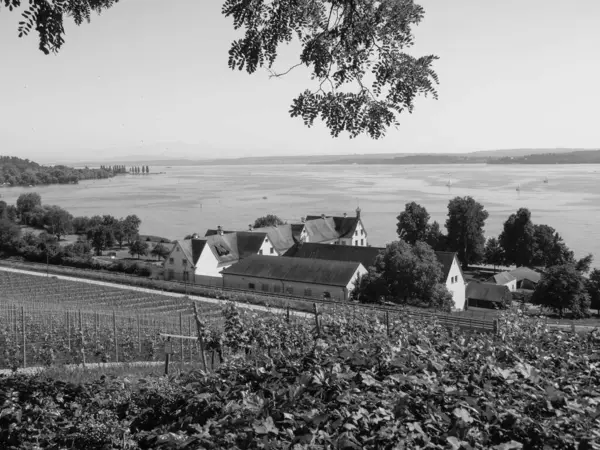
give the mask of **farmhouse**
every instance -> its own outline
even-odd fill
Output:
[[[223,287],[253,291],[260,293],[275,293],[308,298],[323,299],[348,300],[359,276],[368,272],[361,263],[284,257],[272,258],[262,255],[254,255],[246,258],[222,271],[223,281]]]
[[[511,273],[507,272],[503,272],[496,274],[489,278],[487,282],[502,286],[506,286],[512,292],[516,291],[517,287],[517,280]]]
[[[538,272],[527,267],[519,267],[509,272],[516,280],[516,284],[517,288],[521,289],[534,290],[536,286],[539,282],[541,278],[541,274]]]
[[[283,255],[289,257],[315,259],[322,260],[345,261],[354,261],[359,262],[366,268],[373,266],[378,254],[385,248],[379,247],[344,246],[334,245],[336,246],[314,243],[298,243]],[[436,252],[437,259],[441,263],[443,272],[442,279],[448,289],[452,294],[456,309],[463,309],[465,305],[465,279],[457,257],[455,252]]]
[[[277,256],[275,250],[266,233],[244,232],[238,232],[224,233],[219,229],[217,234],[201,238],[197,235],[193,235],[191,239],[176,241],[164,264],[166,280],[172,280],[187,281],[192,283],[222,286],[221,270],[251,255],[258,255]]]
[[[469,307],[492,308],[490,309],[499,308],[509,305],[512,300],[512,294],[507,286],[484,282],[472,281],[468,283],[466,290],[467,303]]]
[[[301,219],[301,223],[287,224],[258,228],[249,227],[248,232],[266,233],[273,246],[275,254],[282,255],[294,245],[301,242],[317,243],[364,247],[368,246],[367,233],[362,222],[360,208],[357,208],[355,217],[348,217],[346,213],[342,216],[311,215]],[[236,233],[232,231],[224,231],[217,229],[208,229],[205,236],[212,236],[220,233],[225,234]]]

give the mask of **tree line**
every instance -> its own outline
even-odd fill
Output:
[[[103,166],[98,169],[91,169],[88,167],[81,169],[77,169],[63,165],[47,166],[43,166],[30,160],[7,156],[0,156],[0,185],[19,186],[30,186],[54,184],[77,184],[80,180],[95,179],[104,179],[112,177],[121,172],[118,166]]]
[[[482,263],[496,267],[500,265],[532,267],[542,271],[542,279],[532,296],[532,302],[555,310],[562,315],[564,310],[569,309],[575,317],[587,316],[590,306],[600,310],[600,270],[596,269],[590,272],[593,256],[589,254],[579,259],[568,247],[559,233],[549,225],[532,223],[529,209],[522,208],[508,217],[499,236],[486,238],[484,231],[485,223],[489,216],[483,205],[470,196],[450,199],[444,234],[438,221],[430,222],[430,216],[425,207],[414,202],[407,203],[404,210],[397,217],[396,231],[399,240],[386,246],[366,275],[359,280],[355,296],[362,301],[371,302],[383,299],[403,303],[418,298],[432,306],[447,310],[451,305],[451,297],[443,284],[441,266],[435,255],[435,251],[445,251],[456,252],[463,269],[468,269],[470,265]]]
[[[149,166],[148,165],[144,166],[143,165],[141,166],[134,166],[130,167],[129,172],[132,174],[149,174],[150,172]]]
[[[14,206],[0,200],[0,251],[22,256],[29,260],[38,261],[44,260],[59,264],[70,258],[82,258],[90,261],[93,252],[96,256],[101,256],[103,252],[118,245],[121,249],[127,245],[129,254],[139,257],[150,254],[158,259],[166,258],[170,251],[161,241],[151,249],[146,241],[140,239],[139,230],[142,221],[134,214],[118,219],[110,215],[82,216],[74,217],[65,209],[55,205],[43,205],[39,194],[33,192],[21,194]],[[74,244],[60,245],[61,238],[69,234],[78,234],[78,239]],[[19,224],[43,230],[38,236],[31,231],[23,233]]]

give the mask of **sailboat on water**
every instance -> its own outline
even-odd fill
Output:
[[[517,192],[520,192],[521,191],[520,184],[519,184],[516,189]]]
[[[546,185],[548,183],[548,179],[549,178],[545,177],[544,182]]]

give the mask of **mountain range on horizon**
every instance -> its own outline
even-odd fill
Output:
[[[191,157],[188,151],[182,151],[182,147],[177,147],[172,151],[164,144],[151,146],[143,149],[137,149],[136,153],[128,153],[120,152],[120,156],[101,151],[96,153],[105,156],[96,159],[76,160],[72,158],[61,160],[49,159],[41,162],[48,164],[61,164],[77,166],[94,166],[100,164],[121,164],[125,165],[148,164],[158,166],[205,165],[231,165],[270,164],[305,164],[350,163],[354,162],[375,163],[379,161],[384,163],[388,160],[400,159],[410,157],[431,158],[439,156],[442,162],[454,159],[471,159],[475,161],[490,158],[517,158],[531,155],[554,154],[561,154],[585,151],[592,149],[566,148],[529,148],[486,150],[458,153],[412,152],[360,154],[354,154],[320,155],[316,154],[251,156],[223,158]],[[188,148],[197,146],[189,144],[182,144]]]

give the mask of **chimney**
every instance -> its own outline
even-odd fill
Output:
[[[344,212],[343,215],[344,219],[345,218],[347,217],[347,213]]]
[[[356,218],[359,219],[360,219],[360,215],[361,211],[360,207],[357,207],[356,212]]]
[[[326,215],[325,217],[325,214],[321,214],[321,218],[324,219],[325,219]]]
[[[305,221],[305,217],[301,217],[301,222],[304,223],[305,223],[306,219]]]
[[[223,231],[221,226],[219,225],[217,228],[217,232],[219,235],[223,235]]]
[[[193,233],[195,234],[192,234],[192,239],[199,239],[199,235],[197,233]]]
[[[249,231],[253,231],[253,225],[251,224],[249,224]]]

